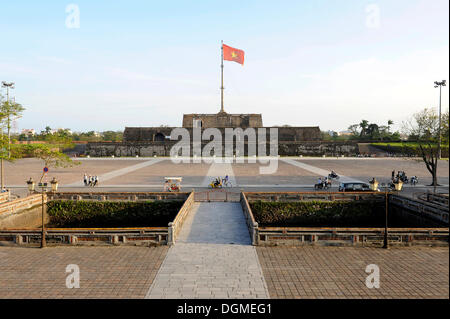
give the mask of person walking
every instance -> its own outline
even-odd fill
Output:
[[[98,182],[98,176],[94,176],[94,186],[93,184],[94,187],[97,186]]]
[[[88,178],[86,173],[84,173],[83,179],[85,187],[86,185],[87,187],[88,179]]]

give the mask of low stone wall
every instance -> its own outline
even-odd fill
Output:
[[[257,245],[263,246],[286,245],[292,246],[309,245],[334,246],[383,246],[385,228],[302,228],[288,227],[284,228],[276,227],[259,227],[257,231]],[[412,229],[404,228],[388,228],[388,237],[389,245],[402,246],[420,245],[431,246],[448,246],[449,232],[449,228],[426,228],[420,229],[416,228]]]
[[[0,195],[0,203],[3,203],[9,200],[10,196],[10,192],[8,191],[4,192],[1,192]]]
[[[430,203],[445,206],[448,210],[449,204],[449,194],[439,194],[427,193],[423,193],[425,194],[419,196],[420,199]]]
[[[421,218],[425,218],[436,222],[444,226],[448,226],[449,222],[449,207],[438,204],[421,200],[408,198],[406,197],[395,195],[391,195],[389,198],[389,203],[409,212],[411,214]]]
[[[41,194],[35,194],[24,198],[20,198],[9,202],[5,202],[0,204],[0,228],[15,227],[35,227],[41,223],[42,218],[41,214],[42,196]],[[44,202],[47,202],[47,198],[44,194]],[[48,218],[45,214],[44,221],[48,220]]]
[[[144,142],[108,142],[93,142],[86,145],[85,154],[94,157],[110,157],[113,155],[117,157],[125,156],[134,157],[137,155],[141,157],[162,156],[170,156],[170,149],[178,142],[168,140],[164,141]],[[355,156],[359,154],[358,143],[354,142],[314,141],[279,141],[278,146],[278,155],[283,156],[334,156]],[[248,144],[244,142],[244,153],[247,154]],[[269,144],[267,144],[266,155],[270,154]],[[202,141],[201,148],[209,143],[206,141]],[[233,144],[234,154],[236,154],[236,145]],[[191,156],[193,156],[192,148],[191,146]]]
[[[59,192],[55,193],[48,193],[49,200],[84,200],[107,201],[162,201],[185,200],[189,197],[190,193],[184,192]]]
[[[245,195],[242,191],[240,194],[240,202],[246,221],[246,222],[252,242],[252,245],[257,245],[257,235],[258,223],[256,222],[252,212],[251,208]]]
[[[143,245],[150,246],[167,244],[168,236],[168,227],[143,227],[139,228],[116,228],[112,229],[104,228],[81,228],[77,229],[71,228],[51,228],[45,229],[46,242],[49,246],[62,245],[88,245],[92,246],[103,245]],[[41,229],[0,229],[0,241],[14,245],[36,246],[40,244],[42,235]]]
[[[367,200],[385,200],[385,194],[378,192],[330,192],[245,192],[245,196],[249,202],[254,201],[266,201],[287,202],[310,201],[344,201]]]
[[[170,245],[174,244],[184,222],[187,216],[190,212],[192,210],[192,206],[194,203],[194,192],[191,192],[191,193],[183,205],[175,218],[173,222],[168,223],[169,229],[169,233],[168,244]]]

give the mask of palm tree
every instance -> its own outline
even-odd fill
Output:
[[[360,124],[358,125],[361,127],[361,131],[360,135],[361,137],[366,135],[367,132],[366,131],[369,124],[370,123],[366,120],[362,120]]]
[[[389,134],[390,132],[390,126],[391,126],[395,123],[391,120],[388,120],[388,124],[387,122],[388,126],[387,124],[388,132]]]

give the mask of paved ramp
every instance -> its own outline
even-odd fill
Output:
[[[184,299],[203,298],[270,298],[255,248],[250,245],[251,241],[240,204],[236,203],[195,203],[194,207],[184,224],[176,244],[171,247],[154,281],[147,294],[146,298],[180,298]]]
[[[228,175],[230,181],[233,187],[237,187],[237,183],[232,167],[232,160],[223,158],[216,158],[212,159],[212,163],[200,187],[208,187],[213,180],[218,177],[223,178]]]

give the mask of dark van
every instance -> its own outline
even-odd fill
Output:
[[[357,192],[372,191],[369,184],[360,182],[341,182],[339,186],[339,191],[342,192]]]

